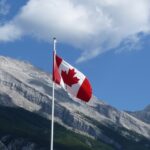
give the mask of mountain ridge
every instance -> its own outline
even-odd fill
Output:
[[[150,125],[124,111],[120,111],[113,107],[99,100],[94,96],[93,96],[91,101],[86,105],[77,99],[73,98],[69,95],[62,89],[58,85],[55,88],[55,121],[66,128],[83,135],[91,137],[95,139],[100,139],[107,143],[115,145],[115,141],[109,138],[108,135],[103,134],[103,130],[99,127],[99,123],[106,128],[113,126],[113,130],[119,131],[123,130],[122,136],[126,137],[126,133],[130,137],[132,137],[132,133],[130,136],[129,130],[150,140]],[[51,119],[50,115],[51,113],[52,85],[51,75],[48,74],[36,68],[30,64],[9,58],[4,57],[0,57],[0,83],[1,87],[0,92],[1,99],[0,101],[0,105],[10,107],[20,107],[28,111],[36,113],[41,116],[47,119]],[[95,121],[91,123],[90,119]]]
[[[143,110],[135,111],[128,111],[126,112],[138,119],[146,123],[150,124],[150,105],[146,106]]]

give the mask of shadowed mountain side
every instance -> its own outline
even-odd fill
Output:
[[[20,108],[14,108],[4,107],[0,106],[0,148],[5,148],[11,150],[15,150],[13,149],[20,150],[49,150],[50,132],[50,125],[51,125],[50,121],[36,114],[32,113]],[[75,149],[82,150],[91,150],[94,148],[95,150],[99,150],[99,148],[103,150],[110,150],[114,149],[110,147],[103,143],[73,132],[69,130],[66,129],[60,125],[56,123],[55,124],[55,129],[54,146],[55,150],[77,150]]]

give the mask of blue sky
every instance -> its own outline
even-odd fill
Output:
[[[12,0],[0,0],[0,55],[8,56],[22,60],[29,61],[34,65],[48,72],[51,72],[52,54],[52,50],[53,46],[52,41],[52,37],[56,35],[58,40],[57,47],[57,51],[59,55],[83,72],[90,79],[93,89],[94,95],[119,109],[126,110],[138,110],[143,108],[150,103],[150,71],[149,67],[150,61],[150,42],[149,29],[150,25],[149,18],[150,14],[149,10],[150,2],[147,0],[139,0],[131,2],[127,0],[126,1],[112,0],[112,2],[106,1],[102,1],[99,3],[95,0],[94,1],[62,0],[62,2],[54,2],[54,0]],[[128,10],[128,7],[133,5],[132,11]]]

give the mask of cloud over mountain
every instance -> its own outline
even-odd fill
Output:
[[[19,13],[11,20],[5,24],[0,26],[0,41],[12,41],[23,36],[29,35],[42,40],[49,41],[50,37],[56,36],[60,42],[66,43],[74,46],[81,50],[82,56],[76,61],[81,62],[93,58],[100,54],[117,47],[122,42],[127,39],[134,43],[138,33],[149,33],[150,27],[150,0],[131,0],[133,1],[125,0],[100,0],[102,1],[96,0],[91,1],[89,0],[63,0],[59,1],[51,0],[29,0],[26,5],[22,7]]]

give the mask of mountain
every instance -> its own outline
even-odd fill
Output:
[[[32,113],[21,108],[14,108],[1,106],[0,109],[0,123],[1,121],[0,128],[0,148],[1,150],[5,149],[14,150],[49,150],[49,146],[50,146],[49,142],[50,136],[49,138],[50,132],[50,121],[34,113]],[[92,150],[91,147],[93,145],[95,150],[99,150],[100,147],[103,150],[113,150],[108,146],[98,141],[96,141],[92,139],[75,133],[65,128],[57,123],[55,123],[55,133],[54,142],[55,150],[76,150],[74,149],[83,150]]]
[[[148,106],[144,108],[144,109],[140,111],[136,111],[134,112],[128,111],[129,114],[133,116],[146,123],[150,124],[150,105],[148,105]]]
[[[0,56],[0,103],[1,109],[5,111],[0,111],[2,121],[0,128],[0,145],[9,149],[9,144],[16,149],[18,143],[20,145],[19,150],[25,145],[25,149],[37,150],[47,149],[49,146],[49,132],[51,115],[52,86],[51,76],[47,73],[44,72],[28,63]],[[150,125],[124,111],[120,111],[93,96],[91,101],[87,104],[73,98],[62,89],[56,85],[55,90],[55,125],[56,123],[55,146],[56,150],[64,149],[73,150],[73,147],[78,147],[75,149],[90,150],[94,149],[97,150],[101,149],[128,150],[150,150]],[[43,148],[42,143],[45,143]],[[14,126],[11,126],[12,122]],[[16,143],[16,145],[12,144]]]

